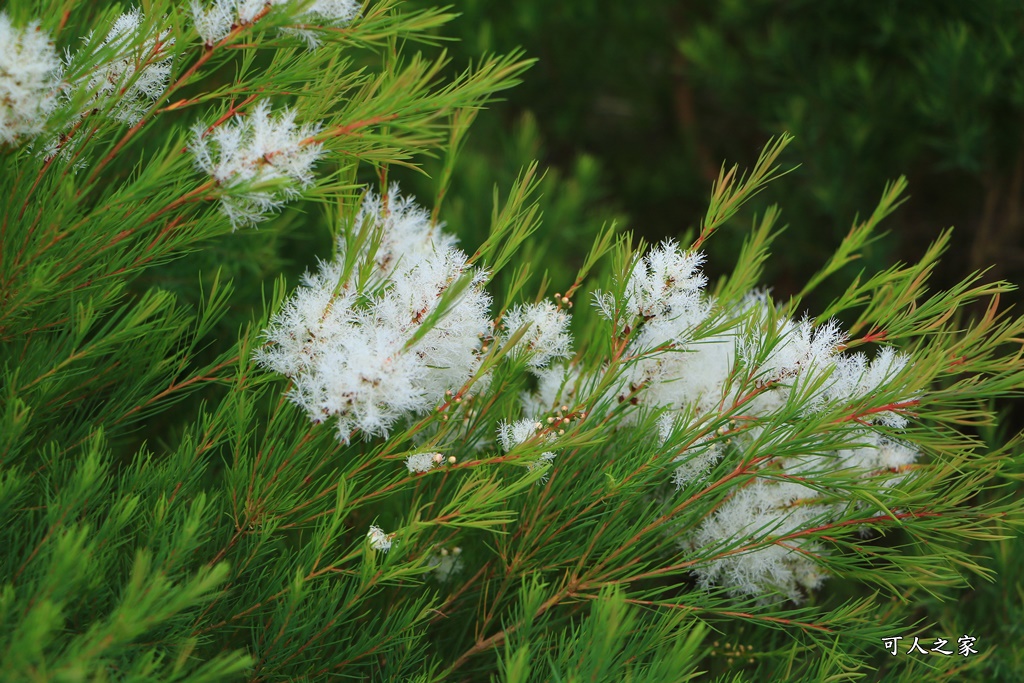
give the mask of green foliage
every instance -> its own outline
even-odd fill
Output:
[[[952,640],[980,624],[944,602],[974,579],[1012,573],[1021,546],[1009,542],[1024,509],[1000,484],[1019,475],[1016,438],[1001,432],[997,402],[1021,393],[1023,323],[997,306],[1013,286],[972,276],[935,292],[928,284],[951,238],[942,232],[919,260],[842,278],[869,250],[907,185],[902,178],[887,185],[876,207],[788,298],[746,305],[781,236],[775,206],[760,211],[731,271],[712,259],[714,313],[691,327],[687,343],[640,344],[656,316],[628,308],[631,282],[653,250],[619,229],[597,162],[581,154],[566,173],[539,169],[546,112],[523,116],[502,136],[488,107],[531,72],[520,50],[467,62],[434,53],[453,15],[390,0],[366,4],[351,22],[315,28],[320,48],[287,31],[313,2],[267,4],[216,39],[203,39],[181,3],[151,0],[132,39],[76,61],[61,78],[75,84],[126,53],[137,61],[120,94],[158,59],[173,59],[168,82],[134,123],[117,118],[118,98],[95,100],[100,85],[73,92],[33,143],[0,146],[0,570],[0,673],[10,681],[416,680],[579,681],[751,680],[840,681],[879,674],[897,682],[1016,675],[1019,661],[992,656],[991,633],[978,633],[983,657],[888,657],[879,642],[936,620]],[[267,371],[254,357],[302,270],[338,256],[341,273],[319,320],[354,281],[364,308],[395,284],[374,269],[384,229],[357,218],[368,189],[386,196],[395,179],[428,205],[430,226],[449,223],[493,296],[493,334],[479,340],[479,365],[426,411],[408,410],[384,438],[339,435],[294,407],[296,381]],[[911,353],[914,362],[862,395],[852,394],[807,412],[830,375],[773,376],[766,368],[788,341],[781,322],[838,279],[815,322],[846,318],[849,350],[895,345]],[[255,117],[264,98],[321,127],[286,148],[267,146],[255,168],[322,145],[312,185],[296,191],[287,174],[220,177],[196,167],[195,152],[213,132]],[[729,379],[731,394],[710,412],[648,400],[654,382],[626,382],[643,363],[680,356],[735,330],[757,340]],[[721,166],[702,221],[695,212],[691,249],[713,243],[751,214],[744,204],[782,174],[782,154],[793,138],[782,134],[744,166]],[[522,400],[543,381],[529,364],[537,329],[500,327],[519,302],[548,302],[553,289],[559,314],[574,306],[575,344],[556,400],[531,413]],[[759,519],[742,533],[696,545],[693,533],[746,490],[764,482],[803,483],[811,497],[788,506],[831,506],[800,529],[777,532]],[[727,560],[785,548],[830,577],[821,589],[795,595],[769,583],[756,594],[726,584],[696,585],[694,574]],[[37,17],[61,49],[107,33],[123,6],[40,0],[10,10],[15,27]],[[922,457],[905,467],[866,472],[817,464],[796,476],[786,464],[854,449],[873,434],[911,443]],[[469,269],[446,284],[400,348],[413,354],[479,283]],[[529,2],[514,10],[526,27],[605,16],[597,1],[541,13]],[[282,196],[259,230],[242,228],[221,210],[232,202]],[[699,443],[712,443],[724,453],[699,476],[672,485],[673,472],[694,459]],[[537,426],[510,445],[494,435],[520,418]],[[755,402],[778,388],[787,393],[774,409],[758,415]],[[661,15],[620,6],[612,15],[648,23]],[[708,36],[683,48],[693,62],[716,45]],[[407,458],[437,452],[436,464],[416,472]],[[905,429],[874,420],[879,414],[911,418]],[[726,2],[718,11],[744,17],[743,7]],[[153,47],[163,29],[175,40]],[[470,2],[465,23],[484,7]],[[681,416],[667,431],[662,417]]]

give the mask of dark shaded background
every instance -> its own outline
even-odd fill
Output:
[[[466,153],[488,156],[492,170],[515,160],[502,146],[528,112],[534,115],[544,163],[570,175],[581,156],[591,157],[600,175],[592,200],[626,216],[628,228],[652,241],[682,234],[704,211],[711,182],[723,161],[749,167],[768,138],[786,131],[796,136],[782,163],[801,166],[755,201],[753,210],[778,202],[790,227],[767,275],[779,295],[790,293],[830,255],[857,215],[871,212],[886,181],[906,174],[911,197],[884,225],[891,233],[868,253],[862,265],[871,271],[897,260],[916,259],[943,227],[956,226],[953,248],[944,259],[936,284],[949,285],[972,271],[991,266],[991,276],[1020,282],[1024,259],[1021,240],[1024,167],[1024,3],[998,0],[880,3],[805,0],[645,1],[629,3],[601,0],[495,2],[464,0],[453,7],[463,15],[444,31],[461,39],[448,47],[456,66],[489,51],[505,52],[519,46],[538,61],[524,82],[475,125]],[[711,250],[727,255],[751,223],[738,219]]]

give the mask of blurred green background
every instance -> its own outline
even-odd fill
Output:
[[[779,298],[795,292],[834,250],[857,217],[871,212],[887,180],[907,175],[910,199],[882,224],[888,232],[847,272],[835,277],[805,302],[809,311],[820,311],[860,267],[872,272],[900,260],[916,260],[944,227],[955,226],[953,245],[936,274],[933,286],[946,288],[976,270],[990,268],[987,278],[1020,283],[1024,264],[1022,237],[1024,176],[1024,2],[1004,0],[882,3],[850,0],[645,0],[629,3],[611,0],[517,1],[463,0],[452,7],[462,15],[442,32],[460,40],[445,45],[456,69],[486,53],[521,48],[538,60],[521,85],[476,120],[460,159],[442,215],[472,248],[489,218],[492,187],[507,188],[520,168],[536,157],[549,169],[542,202],[546,220],[532,248],[543,252],[553,291],[567,285],[599,226],[609,219],[649,241],[682,236],[700,220],[722,161],[750,168],[767,139],[787,131],[797,138],[783,156],[783,166],[800,166],[768,188],[744,214],[707,243],[709,276],[727,273],[755,213],[776,202],[789,229],[777,243],[764,282]],[[906,595],[919,626],[904,637],[976,635],[985,662],[962,673],[965,681],[1024,681],[1024,579],[1024,544],[1016,537],[997,547],[979,546],[996,578],[990,583],[974,578],[975,590],[941,596]],[[1008,404],[999,428],[978,434],[993,447],[1021,428],[1020,410]],[[430,177],[401,175],[425,199],[435,191]],[[880,681],[894,662],[879,644]],[[978,496],[1022,495],[1017,487]],[[423,167],[435,176],[441,162]]]
[[[452,196],[478,197],[477,184],[502,183],[533,151],[570,183],[548,202],[559,208],[545,226],[571,243],[588,228],[587,219],[619,213],[630,230],[650,240],[679,236],[700,217],[722,161],[750,166],[768,138],[786,131],[797,137],[782,160],[798,169],[766,191],[748,214],[778,202],[789,228],[767,276],[779,295],[789,294],[832,252],[857,215],[872,210],[886,180],[907,175],[912,198],[884,225],[891,233],[868,254],[863,265],[869,269],[918,256],[943,227],[956,226],[955,241],[939,275],[942,285],[956,281],[972,270],[992,266],[992,276],[1019,282],[1024,262],[1021,240],[1021,184],[1024,179],[1024,2],[1000,0],[881,3],[799,0],[646,0],[627,4],[610,0],[518,1],[463,0],[452,7],[463,15],[443,31],[460,39],[446,46],[456,67],[491,51],[504,52],[520,46],[538,60],[524,82],[474,125]],[[710,245],[711,269],[728,270],[730,255],[751,223],[740,220]],[[449,210],[449,222],[463,214]]]

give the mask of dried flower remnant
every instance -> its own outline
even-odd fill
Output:
[[[208,132],[205,124],[197,124],[193,129],[192,149],[198,168],[211,176],[222,187],[221,207],[235,228],[260,222],[314,183],[313,166],[322,153],[322,145],[309,141],[320,129],[319,125],[296,125],[296,112],[286,109],[272,116],[269,101],[260,101],[248,116],[235,115],[230,120]],[[262,190],[259,185],[270,185]]]
[[[0,144],[14,145],[38,135],[44,130],[46,121],[57,105],[58,88],[60,81],[60,60],[48,33],[43,31],[38,21],[33,21],[23,28],[15,28],[6,12],[0,11]]]

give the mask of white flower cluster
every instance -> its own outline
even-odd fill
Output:
[[[457,390],[473,377],[480,364],[482,339],[492,331],[489,316],[490,297],[484,289],[486,274],[468,266],[466,254],[452,245],[452,239],[430,224],[429,214],[400,196],[397,186],[392,186],[387,204],[371,194],[365,199],[360,220],[373,220],[375,229],[384,231],[378,252],[358,254],[353,272],[343,281],[346,241],[339,237],[337,259],[321,263],[317,273],[306,273],[301,284],[263,332],[268,342],[254,357],[263,366],[291,378],[290,399],[305,410],[314,423],[336,416],[339,440],[346,442],[355,428],[368,436],[385,435],[398,420],[430,410],[451,390]],[[461,278],[469,278],[469,284],[439,311],[446,294]],[[370,281],[356,282],[359,271],[372,264]],[[409,468],[423,465],[418,458]]]
[[[720,444],[714,441],[711,435],[705,435],[699,439],[687,449],[684,455],[677,456],[674,461],[682,463],[674,470],[673,481],[677,488],[682,488],[692,481],[703,481],[711,469],[723,457],[723,450]],[[659,419],[658,424],[660,440],[663,444],[669,440],[676,425],[675,416],[670,413],[665,413]]]
[[[322,153],[322,145],[308,141],[320,130],[319,125],[296,125],[294,110],[287,109],[275,116],[271,114],[270,104],[265,100],[258,103],[248,116],[237,115],[208,133],[206,124],[199,123],[193,129],[192,149],[198,168],[211,176],[222,188],[221,208],[236,229],[243,225],[251,225],[266,219],[269,213],[278,209],[314,182],[312,167]]]
[[[251,24],[266,11],[277,6],[288,5],[293,0],[216,0],[211,7],[198,0],[192,0],[191,9],[196,29],[207,45],[213,45],[227,36],[235,27]],[[304,25],[290,30],[306,39],[312,48],[319,42],[316,35],[307,25],[339,26],[348,23],[358,14],[361,5],[354,0],[314,0],[305,10],[290,19]]]
[[[410,455],[406,460],[407,469],[411,473],[424,473],[429,471],[442,463],[444,459],[442,453],[432,452],[426,452]]]
[[[168,30],[140,39],[139,34],[144,28],[144,16],[138,8],[133,9],[117,18],[105,39],[95,46],[92,33],[84,38],[85,46],[73,55],[69,50],[61,60],[48,36],[35,21],[20,30],[14,28],[5,12],[0,12],[0,143],[12,144],[40,135],[45,129],[47,120],[57,109],[71,106],[74,93],[83,90],[93,93],[83,111],[72,112],[72,121],[81,119],[89,109],[98,108],[100,101],[112,101],[111,115],[116,119],[131,124],[137,123],[150,104],[166,90],[172,67],[172,57],[165,52],[174,42]],[[107,60],[92,67],[72,82],[64,77],[77,71],[80,60],[87,59],[101,51]],[[67,149],[64,142],[55,137],[44,145],[44,154],[49,157]]]
[[[372,549],[376,551],[385,553],[389,551],[394,543],[394,534],[386,534],[381,527],[372,524],[367,535],[368,540]]]
[[[524,335],[518,342],[513,353],[527,357],[527,365],[531,370],[536,371],[546,367],[555,359],[565,359],[571,356],[572,338],[568,331],[570,319],[570,315],[549,301],[543,301],[539,303],[516,306],[507,312],[502,323],[507,333],[506,339],[522,327],[529,325]]]
[[[85,38],[86,46],[82,53],[93,53],[99,50],[113,50],[114,59],[101,65],[83,78],[83,82],[74,87],[83,87],[95,93],[90,106],[94,106],[101,99],[117,99],[113,114],[116,119],[131,124],[137,123],[150,104],[161,96],[167,87],[172,68],[172,57],[166,55],[167,49],[174,44],[174,38],[168,38],[170,31],[165,30],[140,42],[136,36],[143,30],[144,15],[137,7],[117,18],[105,39],[96,47],[92,46],[93,38],[91,34]],[[67,54],[64,61],[65,70],[71,68],[77,58]]]
[[[798,419],[823,410],[851,406],[879,392],[899,394],[898,378],[910,357],[885,347],[870,362],[864,353],[842,353],[845,335],[834,321],[815,327],[808,319],[796,322],[778,313],[764,294],[751,293],[733,311],[715,311],[715,303],[703,292],[707,280],[699,271],[701,254],[681,252],[675,244],[666,241],[638,262],[625,286],[623,299],[598,292],[596,306],[608,318],[618,317],[634,327],[628,353],[637,358],[627,365],[615,390],[617,400],[666,411],[659,422],[663,444],[678,427],[697,427],[734,406],[743,379],[753,379],[758,389],[743,401],[744,428],[729,423],[695,441],[678,457],[673,479],[679,489],[704,480],[717,463],[730,454],[741,457],[757,444],[759,456],[767,445],[785,441],[791,429],[770,417],[799,401]],[[787,476],[803,476],[811,482],[817,473],[847,470],[859,476],[889,473],[885,486],[899,481],[918,453],[870,428],[872,424],[899,429],[907,425],[905,416],[894,410],[862,415],[837,429],[845,430],[855,448],[771,461],[772,477],[758,477],[737,489],[691,535],[687,543],[700,548],[742,538],[761,547],[724,555],[696,571],[702,583],[727,585],[737,592],[757,594],[775,587],[796,600],[819,584],[823,576],[808,555],[823,551],[804,541],[799,531],[844,514],[844,505],[820,503],[821,495],[811,487],[779,480]],[[766,435],[761,424],[771,424],[773,432]],[[554,372],[549,385],[560,386]],[[702,322],[711,332],[700,332]]]
[[[359,229],[366,224],[375,225],[380,232],[380,242],[374,254],[369,254],[370,244],[364,245],[360,258],[364,260],[372,258],[377,272],[386,276],[398,270],[406,269],[411,262],[418,262],[457,248],[457,239],[443,231],[443,223],[433,223],[428,212],[417,204],[414,198],[401,196],[397,185],[392,185],[386,198],[370,192],[365,196],[355,220],[355,228]]]
[[[806,555],[822,550],[799,539],[786,536],[826,522],[832,510],[829,506],[809,503],[819,497],[815,490],[796,483],[756,479],[747,485],[737,489],[727,501],[698,528],[692,541],[697,547],[713,546],[739,538],[755,542],[771,536],[784,539],[750,550],[728,554],[697,571],[701,585],[708,586],[715,583],[727,586],[737,593],[762,594],[768,585],[784,592],[793,600],[799,602],[802,597],[800,591],[818,588],[824,576]]]
[[[0,144],[14,144],[25,138],[30,138],[42,132],[47,118],[56,106],[60,76],[59,71],[60,61],[50,36],[40,28],[39,22],[35,21],[20,30],[13,26],[6,12],[0,12]]]
[[[724,555],[697,571],[700,581],[705,587],[715,583],[728,586],[736,593],[762,594],[769,586],[780,590],[795,602],[800,602],[808,591],[818,588],[826,576],[810,558],[812,554],[823,555],[827,550],[801,537],[807,529],[834,521],[845,509],[845,504],[821,502],[821,494],[812,488],[792,481],[759,478],[736,490],[693,534],[690,543],[698,547],[712,546],[735,539],[744,539],[757,548]],[[882,486],[891,486],[905,477],[904,470],[915,461],[919,453],[894,440],[861,428],[853,434],[862,443],[858,447],[840,450],[826,456],[811,456],[795,459],[784,467],[785,473],[813,481],[816,470],[826,467],[864,472],[892,472]]]
[[[542,423],[527,419],[523,419],[512,423],[503,422],[498,426],[499,441],[505,452],[509,452],[515,447],[540,435],[543,427]],[[530,464],[530,470],[540,467],[547,467],[557,455],[552,451],[543,451],[536,462]],[[554,442],[557,436],[549,431],[543,438],[548,443]]]
[[[600,312],[611,320],[617,310],[621,318],[630,322],[633,334],[628,355],[640,357],[625,368],[616,388],[618,401],[642,402],[647,405],[680,408],[693,405],[698,411],[710,410],[718,403],[709,398],[718,392],[721,376],[715,371],[722,363],[731,364],[734,349],[733,340],[727,335],[702,339],[692,344],[695,328],[711,316],[712,304],[703,291],[708,279],[699,270],[704,256],[697,252],[682,252],[674,242],[666,241],[638,260],[625,285],[624,299],[617,301],[609,294],[597,292],[595,301]]]
[[[575,404],[578,390],[582,394],[586,394],[586,385],[580,390],[578,384],[595,379],[591,377],[584,377],[578,366],[560,362],[533,372],[537,379],[537,386],[532,392],[525,392],[520,396],[524,414],[539,416],[558,411],[558,407],[564,404]]]

